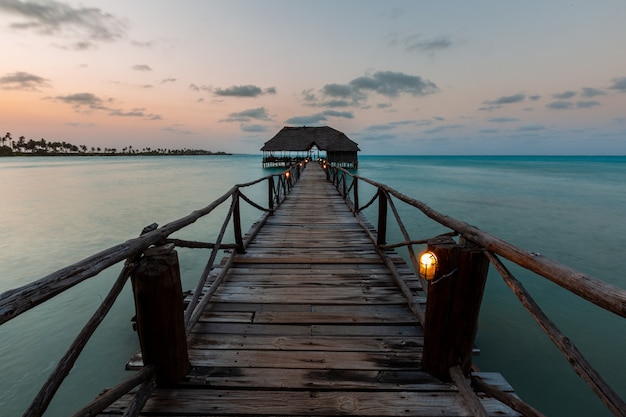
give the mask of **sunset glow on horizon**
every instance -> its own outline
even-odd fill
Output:
[[[217,1],[185,0],[174,2],[103,0],[68,1],[0,0],[0,135],[62,141],[86,146],[191,148],[238,153],[258,153],[264,143],[286,125],[328,125],[347,134],[367,154],[626,154],[626,2],[620,0],[591,2],[551,1],[508,2],[372,1]]]

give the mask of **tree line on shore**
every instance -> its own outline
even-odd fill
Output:
[[[0,156],[19,156],[40,155],[50,156],[65,155],[227,155],[223,152],[213,152],[205,150],[182,148],[184,149],[173,149],[144,147],[140,149],[132,146],[128,146],[121,149],[114,148],[88,147],[84,145],[77,145],[62,141],[47,141],[44,139],[36,140],[30,139],[27,141],[25,137],[21,135],[16,141],[8,131],[4,136],[0,136]]]

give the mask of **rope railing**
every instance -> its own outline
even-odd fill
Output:
[[[64,292],[87,279],[94,277],[122,261],[126,261],[109,293],[85,325],[42,387],[24,415],[30,417],[42,417],[66,377],[70,372],[90,338],[108,313],[143,254],[148,248],[167,243],[189,248],[211,248],[211,253],[185,313],[185,321],[189,324],[197,321],[203,307],[210,297],[209,293],[202,295],[202,290],[220,250],[243,251],[276,207],[282,203],[300,177],[301,171],[307,165],[301,162],[278,174],[272,174],[244,184],[236,185],[207,206],[160,227],[155,224],[146,227],[138,237],[116,245],[41,278],[31,283],[0,294],[0,325],[9,321]],[[128,411],[130,415],[137,415],[154,387],[154,367],[146,366],[142,371],[110,390],[76,413],[75,416],[94,415],[135,387],[141,385]],[[231,203],[215,243],[195,242],[169,237],[174,233],[210,214],[229,199]],[[265,213],[244,238],[241,228],[240,201],[244,201],[254,208]],[[243,194],[240,190],[264,182],[268,183],[268,196],[267,207],[262,206]],[[223,243],[225,233],[230,224],[234,230],[234,243]],[[227,263],[232,261],[232,253]]]
[[[429,218],[452,231],[439,236],[458,236],[463,240],[481,248],[491,263],[536,321],[562,353],[578,375],[590,386],[593,391],[614,415],[626,416],[626,403],[611,388],[571,342],[543,312],[518,281],[499,260],[499,256],[558,285],[607,311],[626,318],[626,290],[570,268],[553,260],[536,253],[528,252],[464,222],[442,214],[434,210],[422,202],[407,196],[385,185],[351,173],[345,169],[328,164],[323,164],[327,179],[332,182],[355,215],[379,201],[378,218],[378,236],[370,238],[376,241],[381,249],[386,249],[406,246],[409,252],[410,261],[416,271],[420,271],[412,246],[428,244],[430,239],[411,239],[391,197],[416,209]],[[516,398],[480,381],[476,381],[478,388],[520,412],[527,412],[529,416],[540,414]],[[391,207],[396,223],[399,228],[404,241],[392,244],[386,243],[387,206]],[[376,188],[374,195],[365,205],[359,207],[358,184],[359,180]],[[351,186],[346,186],[348,176],[352,182]],[[428,286],[423,286],[425,293]],[[385,225],[382,231],[380,225]]]

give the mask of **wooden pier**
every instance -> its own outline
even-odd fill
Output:
[[[140,352],[128,361],[129,377],[94,398],[68,406],[77,411],[71,417],[116,416],[435,416],[544,416],[519,398],[500,374],[481,372],[471,364],[482,294],[489,267],[496,271],[581,378],[614,415],[626,417],[626,404],[539,306],[506,264],[513,264],[559,286],[606,311],[626,319],[626,290],[568,267],[538,253],[529,252],[466,223],[437,212],[425,204],[391,188],[323,161],[308,168],[304,161],[280,172],[234,187],[208,205],[161,227],[155,224],[143,228],[140,236],[117,244],[23,286],[0,294],[0,326],[114,265],[123,264],[107,295],[70,345],[22,417],[42,417],[90,339],[123,290],[128,279],[132,279]],[[183,297],[177,249],[203,248],[211,251],[194,291]],[[180,239],[174,235],[208,215],[223,217],[218,208],[229,203],[220,231],[203,242]],[[399,203],[441,226],[439,236],[414,239],[398,212]],[[245,235],[242,228],[241,203],[263,212]],[[265,186],[268,204],[252,200],[245,193]],[[371,226],[363,211],[375,211],[376,227]],[[417,252],[423,249],[436,266],[423,262]],[[401,236],[390,236],[387,223],[397,226]],[[402,258],[393,250],[405,246],[409,255]],[[234,239],[224,240],[229,229]],[[363,205],[372,189],[375,195]]]
[[[438,380],[422,370],[423,329],[370,238],[321,169],[311,167],[243,253],[235,255],[233,264],[187,339],[191,369],[182,381],[172,386],[155,388],[140,415],[178,416],[322,416],[469,416],[478,414],[466,386]],[[520,415],[498,401],[478,392],[476,398],[487,416]],[[420,281],[397,254],[386,252],[414,295],[420,288]],[[104,416],[121,415],[129,405],[132,397],[129,393],[100,414]],[[511,388],[498,373],[476,373],[484,381],[511,393]],[[142,368],[140,355],[128,362],[131,369]],[[425,302],[416,296],[413,302]]]

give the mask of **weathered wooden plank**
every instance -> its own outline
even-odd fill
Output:
[[[373,248],[371,240],[337,194],[318,174],[304,175],[301,186],[296,187],[257,235],[244,254],[238,254],[233,266],[188,338],[192,370],[175,389],[157,389],[143,413],[156,415],[239,416],[252,415],[283,416],[343,415],[410,416],[466,416],[470,413],[454,385],[441,382],[421,370],[423,329],[408,307],[407,302],[383,260]],[[412,294],[421,290],[420,280],[394,251],[388,253]],[[517,415],[505,406],[482,395],[481,402],[491,415]],[[501,376],[481,373],[492,384],[511,390]],[[125,398],[107,411],[110,415],[121,412],[129,400]],[[142,365],[140,353],[131,360],[128,367],[137,368]],[[424,298],[414,297],[419,302],[425,302]]]
[[[261,415],[318,416],[341,415],[380,416],[432,416],[436,415],[457,416],[471,416],[458,393],[448,392],[381,391],[374,394],[370,391],[299,391],[267,390],[261,391],[239,390],[195,390],[157,389],[144,408],[144,413],[152,413],[164,415],[164,410],[175,410],[172,415],[219,415]],[[484,397],[481,402],[490,414],[502,416],[516,416],[519,415],[497,401]],[[125,407],[121,400],[116,406],[108,409],[112,413],[121,413]]]
[[[373,308],[368,305],[337,305],[338,309],[332,309],[330,305],[323,309],[307,305],[297,311],[287,311],[283,308],[270,310],[257,303],[258,309],[246,308],[250,311],[240,311],[244,308],[233,309],[235,311],[224,311],[206,310],[200,318],[200,322],[234,322],[288,324],[318,324],[322,323],[365,324],[400,324],[415,325],[410,312],[402,305],[390,305],[386,308]],[[370,307],[366,309],[357,307]]]
[[[237,323],[208,323],[198,323],[194,328],[193,333],[199,333],[212,334],[216,333],[223,334],[241,334],[246,335],[250,334],[261,335],[279,335],[292,336],[296,335],[305,336],[329,336],[333,335],[340,336],[369,336],[373,337],[396,336],[423,336],[423,330],[417,326],[395,325],[386,325],[382,326],[366,325],[296,325]]]
[[[366,370],[421,370],[421,349],[413,352],[383,352],[315,351],[243,350],[190,349],[189,357],[194,367],[220,366],[225,367],[240,367],[244,368],[255,367],[287,369],[333,369]],[[137,369],[144,364],[137,355],[128,365],[130,369]]]
[[[427,391],[456,391],[454,384],[442,384],[439,380],[424,372],[411,370],[386,370],[304,369],[258,368],[224,367],[195,367],[182,384],[202,387],[209,386],[213,388],[246,388],[253,386],[265,389],[367,390],[402,391],[406,390]]]
[[[318,336],[314,338],[306,336],[267,335],[211,334],[192,333],[189,337],[189,343],[196,349],[228,349],[279,350],[284,351],[288,350],[301,351],[315,350],[320,351],[350,351],[373,352],[387,352],[413,350],[418,352],[423,345],[423,338],[419,336],[405,336],[401,337],[391,336],[378,337],[362,336]]]

